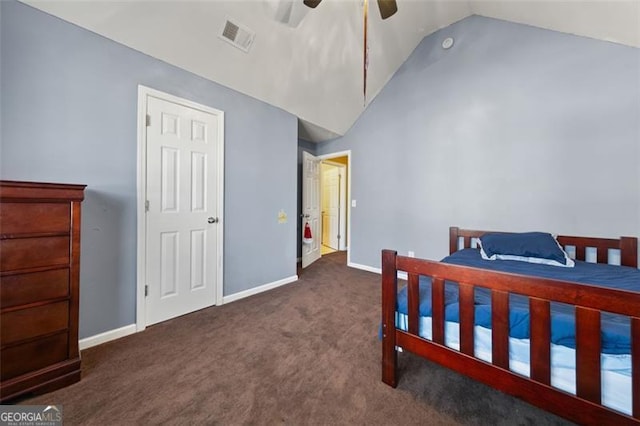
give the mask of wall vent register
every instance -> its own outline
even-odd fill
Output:
[[[247,53],[254,42],[255,33],[247,28],[227,18],[219,36],[221,39],[242,50]]]

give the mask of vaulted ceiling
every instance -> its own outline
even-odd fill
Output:
[[[207,1],[167,0],[90,1],[22,0],[28,4],[144,53],[286,110],[299,118],[299,137],[313,141],[327,140],[344,134],[425,36],[473,14],[501,19],[632,46],[640,48],[640,0],[497,0],[397,0],[398,12],[383,22],[373,0],[371,0],[368,22],[368,63],[366,100],[363,91],[363,0],[324,0],[316,9],[309,9],[299,0],[211,0]],[[248,51],[237,48],[220,37],[227,19],[255,35]]]

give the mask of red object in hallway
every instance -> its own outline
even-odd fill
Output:
[[[307,244],[311,244],[313,242],[312,231],[311,233],[311,228],[308,222],[305,223],[305,224],[303,236],[303,243]]]

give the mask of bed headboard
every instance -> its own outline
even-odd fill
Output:
[[[587,248],[594,248],[597,253],[597,263],[608,263],[609,249],[615,249],[620,251],[620,261],[621,265],[633,267],[638,267],[638,239],[635,237],[621,237],[617,239],[586,237],[568,236],[557,235],[557,240],[563,247],[570,246],[575,247],[575,259],[585,261]],[[489,231],[462,229],[455,227],[449,227],[450,253],[451,254],[458,250],[462,241],[462,248],[467,248],[471,247],[471,242],[473,238],[478,238],[487,233],[496,231]]]

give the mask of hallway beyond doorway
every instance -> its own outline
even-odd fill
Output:
[[[323,244],[321,247],[321,254],[322,256],[336,252],[337,250]]]

